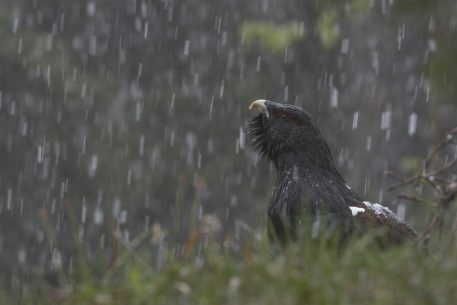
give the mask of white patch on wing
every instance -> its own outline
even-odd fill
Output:
[[[346,183],[345,185],[347,189],[351,190],[351,187]]]
[[[352,206],[348,207],[351,209],[352,216],[356,216],[359,213],[365,212],[365,209],[363,208],[356,207]]]
[[[368,201],[363,201],[363,203],[366,207],[372,211],[377,215],[382,215],[386,217],[390,217],[395,219],[398,221],[400,221],[397,215],[394,213],[388,208],[377,203],[372,203]]]

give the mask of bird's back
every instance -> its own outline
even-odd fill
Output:
[[[407,240],[414,240],[417,234],[406,224],[399,219],[396,214],[380,204],[367,201],[349,188],[339,174],[331,178],[308,172],[299,174],[298,178],[288,172],[282,172],[278,174],[278,179],[270,203],[268,213],[270,223],[269,228],[269,236],[284,242],[295,239],[303,234],[315,235],[316,225],[332,231],[344,238],[350,235],[362,235],[368,233],[374,234],[376,240],[383,244],[398,244]],[[307,226],[302,223],[308,222]]]
[[[376,234],[379,241],[383,243],[391,243],[398,244],[408,240],[415,240],[417,235],[416,232],[401,220],[400,220],[396,214],[386,207],[378,203],[374,203],[364,200],[357,194],[351,191],[346,196],[346,201],[351,211],[351,218],[353,216],[354,226],[363,233],[369,230],[369,229]]]

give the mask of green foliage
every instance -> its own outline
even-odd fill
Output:
[[[430,255],[426,255],[419,249],[409,244],[400,247],[381,250],[372,244],[369,237],[350,242],[344,250],[333,244],[311,240],[290,247],[280,254],[272,255],[270,251],[265,251],[265,240],[253,241],[247,249],[234,251],[222,251],[219,245],[212,241],[204,243],[201,253],[195,250],[188,255],[177,259],[170,257],[160,271],[154,271],[150,268],[146,268],[131,256],[126,264],[119,266],[115,276],[106,281],[97,281],[92,277],[88,277],[85,282],[80,282],[65,294],[61,293],[60,304],[153,304],[354,304],[440,304],[446,304],[457,298],[457,292],[454,288],[457,271],[455,236],[450,235],[436,246]],[[47,290],[48,299],[34,304],[48,304],[58,293],[54,290]],[[29,295],[30,300],[35,296]]]
[[[402,157],[400,161],[400,169],[407,172],[415,172],[420,171],[423,165],[423,160],[424,159],[419,156],[415,155],[409,155]]]
[[[427,26],[423,28],[427,30],[426,36],[428,40],[428,48],[423,69],[431,84],[431,99],[433,102],[430,107],[445,103],[456,104],[455,99],[457,92],[456,88],[457,78],[457,74],[456,70],[452,68],[457,64],[457,43],[455,37],[455,31],[456,27],[454,21],[457,17],[457,10],[455,6],[455,1],[448,0],[442,1],[436,1],[430,0],[424,1],[406,0],[404,1],[395,1],[393,7],[395,12],[399,15],[411,18],[413,15],[416,19],[423,18],[427,20]]]
[[[245,21],[241,27],[241,34],[244,39],[245,43],[249,46],[256,42],[265,47],[270,51],[274,53],[279,53],[283,51],[292,44],[302,39],[306,35],[304,25],[298,22],[291,22],[281,25],[276,25],[269,22],[249,21]]]
[[[436,9],[437,5],[440,1],[432,0],[426,0],[422,1],[414,0],[404,0],[402,1],[395,1],[394,4],[394,8],[400,12],[409,14],[414,13],[428,13]]]
[[[280,25],[276,25],[270,22],[246,21],[241,27],[241,34],[246,44],[249,46],[255,43],[259,43],[273,53],[279,53],[292,44],[305,38],[306,32],[303,24],[296,22],[291,22]],[[339,22],[342,17],[341,6],[341,1],[317,1],[315,5],[318,16],[316,23],[314,25],[314,29],[317,33],[325,50],[333,47],[338,41],[341,34]],[[354,19],[360,18],[368,12],[369,4],[369,0],[352,0],[344,2],[344,6],[349,16]]]
[[[318,17],[315,25],[315,29],[321,41],[322,45],[325,49],[329,49],[335,46],[341,37],[340,21],[346,19],[353,21],[355,21],[366,15],[369,10],[369,6],[370,2],[367,0],[350,0],[346,1],[322,0],[317,2],[318,12]]]
[[[328,49],[334,46],[337,42],[340,37],[340,29],[338,23],[338,15],[336,10],[331,9],[322,11],[318,19],[316,27],[317,32],[319,36],[324,47]]]
[[[349,1],[347,5],[349,13],[355,17],[360,17],[365,15],[368,11],[370,5],[370,1],[368,0],[351,0],[353,1]]]
[[[439,103],[452,103],[456,104],[455,97],[457,93],[457,71],[449,67],[454,67],[457,63],[457,42],[454,40],[443,40],[439,39],[435,42],[438,45],[438,49],[436,53],[431,55],[431,60],[428,66],[428,74],[430,77],[434,95]]]

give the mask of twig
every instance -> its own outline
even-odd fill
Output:
[[[455,159],[443,167],[429,174],[428,176],[435,176],[440,174],[450,169],[456,164],[457,164],[457,159]]]
[[[405,179],[399,183],[396,184],[387,188],[388,191],[391,191],[401,187],[412,183],[421,180],[423,177],[423,175],[419,174],[418,175]]]
[[[457,195],[457,182],[453,182],[453,183],[448,184],[445,189],[445,199],[449,201],[453,200]]]
[[[403,182],[404,180],[405,179],[401,177],[396,174],[392,171],[386,170],[384,173],[389,176],[394,178],[399,181]]]
[[[411,201],[420,203],[424,203],[426,201],[421,199],[420,199],[416,197],[403,194],[398,195],[398,198],[403,199],[405,199]]]
[[[436,176],[427,175],[424,180],[439,193],[442,194],[443,190],[442,184],[437,183],[435,177]]]
[[[420,180],[424,180],[430,184],[433,188],[442,193],[442,184],[447,184],[448,180],[444,178],[436,176],[450,169],[457,164],[457,159],[455,159],[449,163],[445,166],[431,173],[425,174],[418,174],[409,178],[402,178],[390,171],[385,171],[388,175],[393,177],[400,181],[400,182],[387,188],[388,191],[391,191],[409,184],[420,181]]]
[[[444,218],[452,202],[457,196],[457,182],[449,180],[440,176],[442,174],[450,170],[453,166],[457,164],[457,158],[446,164],[440,168],[433,170],[430,169],[430,165],[437,155],[443,151],[448,144],[457,144],[457,126],[446,133],[445,139],[433,146],[428,155],[423,161],[424,166],[422,173],[413,176],[408,178],[403,178],[390,171],[386,171],[386,174],[396,179],[398,183],[388,188],[389,191],[394,190],[407,185],[420,182],[429,184],[439,194],[434,199],[438,204],[433,216],[429,220],[425,230],[419,239],[419,242],[425,246],[428,242],[433,232],[442,232],[444,225]],[[415,197],[403,194],[401,194],[397,197],[416,202],[424,202],[426,201]]]
[[[452,143],[456,144],[456,140],[452,137],[457,133],[457,127],[446,132],[446,138],[444,139],[439,143],[433,146],[432,150],[424,161],[424,166],[426,170],[429,167],[430,163],[434,157],[442,148],[448,144]]]
[[[131,256],[138,261],[139,261],[146,267],[147,265],[141,260],[137,256],[135,252],[136,248],[145,240],[151,235],[151,230],[145,230],[139,234],[135,239],[130,242],[126,241],[122,242],[126,250],[123,254],[116,259],[109,267],[107,271],[103,277],[102,282],[105,283],[107,282],[114,272],[122,266],[129,256]],[[118,239],[122,238],[117,234],[120,232],[115,232],[112,237]]]
[[[434,180],[439,183],[445,185],[446,185],[452,182],[447,179],[440,176],[434,176]]]
[[[450,135],[457,134],[457,127],[456,127],[452,129],[445,133],[449,135],[450,133]]]

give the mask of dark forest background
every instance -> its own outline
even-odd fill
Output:
[[[128,241],[153,224],[168,232],[166,241],[170,251],[179,252],[182,243],[206,214],[222,224],[220,238],[239,238],[239,226],[262,230],[265,225],[265,212],[275,178],[273,168],[251,150],[246,132],[249,102],[260,97],[297,105],[309,111],[319,122],[331,147],[339,168],[353,189],[396,210],[398,206],[406,207],[406,220],[420,232],[428,207],[396,198],[398,193],[385,191],[394,181],[384,173],[388,169],[406,177],[419,169],[430,147],[440,141],[446,131],[457,125],[457,4],[454,0],[426,1],[402,0],[315,0],[311,1],[273,0],[244,1],[114,0],[107,1],[3,0],[0,4],[0,251],[0,270],[7,287],[18,285],[34,267],[47,269],[58,263],[65,270],[71,269],[81,251],[89,263],[109,254],[113,231]],[[457,150],[454,145],[447,157],[455,156]],[[456,181],[455,170],[448,178]]]

